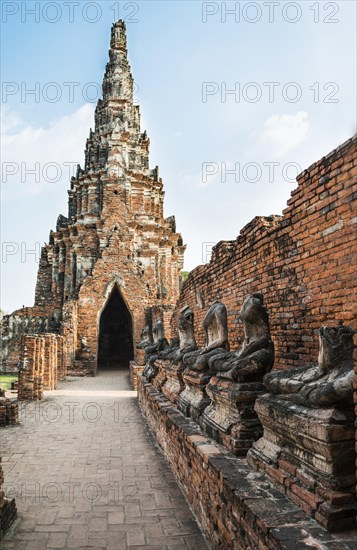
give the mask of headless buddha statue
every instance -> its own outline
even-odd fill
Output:
[[[238,382],[249,381],[259,381],[265,373],[269,372],[273,366],[274,362],[274,346],[270,334],[268,313],[263,303],[263,295],[259,293],[254,293],[247,296],[242,306],[239,316],[240,321],[243,323],[244,333],[244,341],[241,349],[227,353],[217,355],[209,359],[209,368],[211,373],[223,378],[227,378]]]
[[[350,327],[338,326],[336,327],[321,327],[319,334],[320,347],[317,364],[308,365],[283,371],[275,371],[268,374],[264,377],[264,383],[268,390],[285,400],[292,401],[303,406],[316,408],[325,407],[331,407],[339,404],[343,407],[353,407],[353,380],[354,376],[353,365],[353,356],[354,346],[353,337],[355,332]]]
[[[229,350],[227,320],[227,311],[225,306],[220,302],[214,301],[211,306],[206,315],[203,323],[205,334],[205,346],[202,350],[198,350],[185,353],[183,356],[183,362],[189,369],[201,372],[207,370],[209,359],[218,354],[221,354]]]

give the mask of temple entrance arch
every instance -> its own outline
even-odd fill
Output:
[[[133,359],[133,327],[131,314],[117,286],[115,285],[109,296],[104,308],[101,313],[99,321],[98,350],[98,368],[129,368],[129,361]]]

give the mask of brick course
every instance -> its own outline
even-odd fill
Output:
[[[195,333],[199,346],[203,346],[202,320],[213,299],[221,300],[227,306],[230,345],[232,350],[238,348],[243,336],[241,327],[236,325],[236,317],[246,295],[253,292],[263,292],[265,303],[269,311],[272,337],[275,344],[276,355],[275,368],[287,368],[315,361],[318,353],[318,339],[313,335],[324,324],[336,325],[340,321],[357,329],[357,318],[355,282],[356,250],[356,213],[357,173],[356,138],[352,138],[301,173],[297,178],[298,186],[292,193],[282,216],[257,217],[244,227],[235,241],[222,241],[215,246],[210,264],[199,266],[190,273],[184,285],[172,319],[172,328],[176,329],[180,309],[187,304],[193,309],[195,318]]]
[[[166,399],[153,385],[148,383],[141,376],[138,387],[139,404],[179,483],[213,548],[229,548],[233,550],[246,550],[250,549],[273,550],[315,548],[350,550],[355,549],[356,530],[342,535],[330,534],[298,507],[301,503],[288,498],[275,488],[266,476],[252,470],[244,459],[233,456],[221,445],[213,441],[190,419],[184,417],[171,402]],[[321,500],[318,495],[312,495],[306,507],[306,513]],[[290,492],[298,500],[302,494],[296,483]]]

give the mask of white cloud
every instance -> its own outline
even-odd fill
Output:
[[[1,113],[1,135],[6,134],[18,127],[21,122],[20,118],[17,114],[10,111],[9,106],[5,104],[5,105],[2,106]]]
[[[261,133],[261,137],[263,141],[268,142],[273,146],[275,154],[280,157],[284,156],[288,152],[298,148],[306,139],[310,128],[310,122],[308,118],[308,113],[304,111],[300,111],[293,115],[284,114],[282,115],[274,115],[268,118]]]
[[[207,185],[202,183],[202,169],[201,172],[193,173],[188,172],[184,171],[179,172],[177,175],[172,176],[168,176],[167,180],[170,181],[175,182],[174,186],[179,187],[183,190],[190,190],[201,187]]]
[[[17,114],[7,109],[3,112],[1,141],[2,145],[2,166],[3,198],[8,199],[41,192],[46,186],[68,181],[74,169],[64,163],[78,163],[83,164],[83,145],[88,134],[90,126],[93,126],[94,112],[94,105],[87,103],[71,114],[51,122],[47,128],[25,125],[20,119]]]

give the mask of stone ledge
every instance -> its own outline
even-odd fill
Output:
[[[162,448],[183,491],[205,533],[211,541],[213,548],[229,548],[242,550],[250,548],[295,550],[313,548],[321,548],[333,550],[354,550],[357,530],[339,535],[329,533],[274,487],[265,474],[253,471],[248,465],[245,459],[235,457],[222,446],[209,438],[196,423],[179,412],[176,407],[151,385],[140,378],[138,382],[139,403],[158,442]]]

